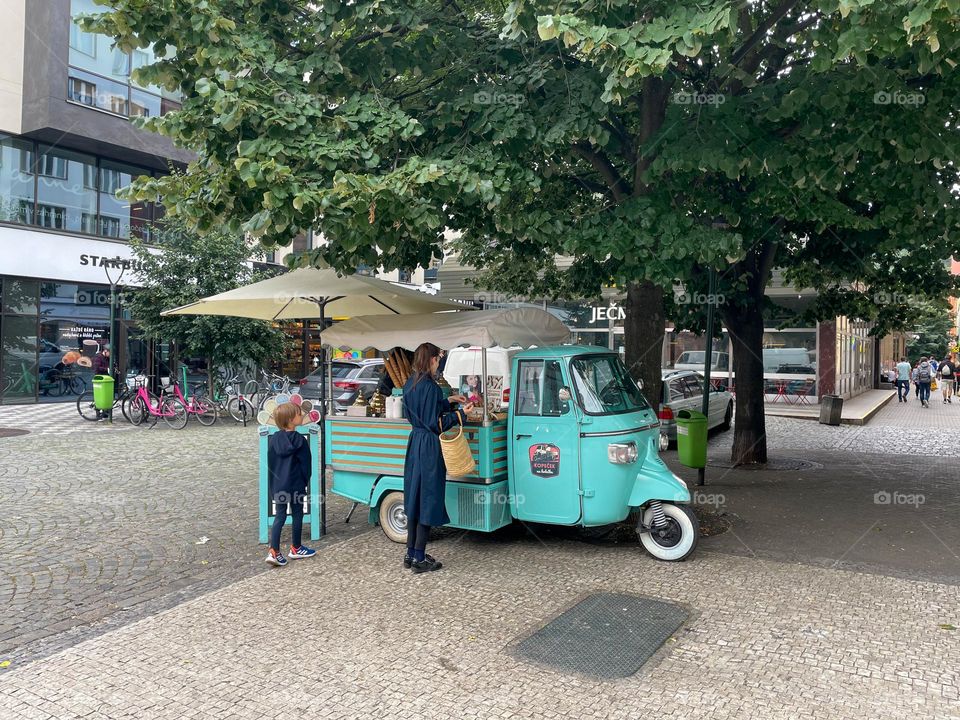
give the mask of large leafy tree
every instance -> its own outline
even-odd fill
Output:
[[[167,222],[157,233],[156,242],[161,248],[160,253],[138,241],[133,243],[134,254],[140,265],[139,273],[142,285],[129,292],[125,304],[147,337],[176,341],[182,353],[207,359],[210,388],[214,367],[249,363],[263,364],[282,355],[286,336],[266,321],[229,317],[197,315],[161,316],[162,312],[261,279],[250,267],[251,248],[239,234],[213,231],[200,235],[176,222]]]
[[[910,329],[911,339],[907,344],[906,351],[910,360],[914,362],[921,357],[933,357],[939,360],[946,356],[956,339],[954,335],[955,327],[951,314],[950,308],[935,304],[926,304],[919,308],[915,323]]]
[[[650,387],[658,386],[666,291],[681,280],[692,298],[703,296],[708,268],[719,268],[720,313],[733,338],[738,391],[734,460],[765,461],[761,354],[763,293],[773,268],[782,267],[790,280],[822,291],[813,313],[849,311],[883,323],[904,313],[902,302],[872,303],[870,293],[899,297],[904,289],[935,293],[950,285],[939,260],[958,249],[952,187],[956,179],[956,10],[960,0],[751,0],[559,2],[516,0],[508,5],[446,0],[360,0],[354,2],[291,0],[109,0],[113,10],[89,26],[113,35],[124,48],[148,44],[177,46],[176,56],[137,71],[139,80],[183,89],[183,110],[145,123],[198,153],[187,173],[137,182],[133,194],[162,197],[171,211],[204,229],[219,225],[261,237],[267,245],[286,242],[303,227],[319,227],[330,243],[307,258],[347,269],[363,264],[402,267],[424,263],[440,251],[443,227],[460,231],[458,249],[502,288],[530,293],[595,294],[602,283],[623,286],[627,293],[627,356],[633,370]],[[672,311],[698,322],[703,305],[672,303]],[[551,262],[558,253],[575,257],[573,268],[562,273]]]

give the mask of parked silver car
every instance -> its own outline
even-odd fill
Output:
[[[384,360],[380,358],[355,360],[333,360],[332,368],[334,408],[336,413],[341,414],[346,412],[346,408],[355,402],[360,392],[368,401],[377,389],[384,371]],[[322,372],[318,369],[300,381],[300,394],[306,399],[319,402],[321,385],[324,380]]]
[[[677,433],[676,414],[681,410],[689,410],[702,411],[704,377],[700,373],[687,370],[664,370],[662,374],[663,381],[660,408],[658,413],[661,424],[661,447],[665,448],[671,442],[675,442]],[[733,397],[722,384],[713,384],[709,402],[708,430],[718,427],[722,430],[728,430],[731,426],[733,415]]]

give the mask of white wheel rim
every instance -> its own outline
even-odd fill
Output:
[[[690,550],[694,541],[695,533],[690,517],[682,510],[670,504],[663,504],[664,514],[678,524],[682,532],[681,539],[675,546],[665,547],[657,543],[651,533],[643,532],[640,536],[641,542],[646,550],[656,558],[664,560],[676,560],[685,556]],[[653,520],[653,510],[648,508],[643,514],[643,525],[652,526]]]

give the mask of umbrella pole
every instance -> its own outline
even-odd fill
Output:
[[[326,349],[321,340],[320,359],[321,377],[326,376],[326,380],[320,383],[320,481],[321,495],[320,499],[321,521],[321,536],[325,536],[327,531],[326,512],[326,484],[327,480],[326,465],[326,426],[327,404],[327,391],[330,391],[332,405],[332,370],[326,356]],[[320,315],[319,321],[321,334],[325,328],[325,301],[320,301],[319,305]]]

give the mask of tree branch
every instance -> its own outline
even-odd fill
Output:
[[[571,145],[571,151],[575,156],[587,161],[601,176],[611,191],[616,202],[620,202],[630,195],[631,191],[615,167],[602,151],[595,150],[588,142],[581,141]]]

